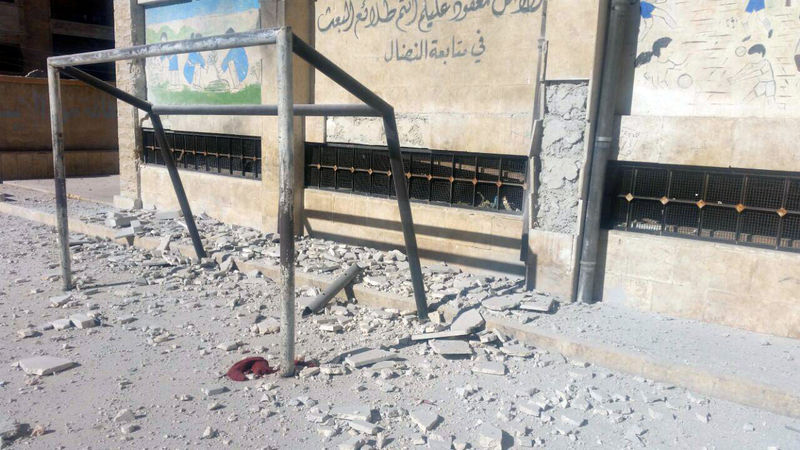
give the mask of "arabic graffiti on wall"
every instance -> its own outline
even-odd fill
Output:
[[[487,50],[486,38],[477,27],[471,35],[461,33],[432,35],[442,24],[463,22],[469,19],[490,16],[497,19],[510,15],[530,14],[540,11],[543,0],[342,0],[325,7],[316,19],[316,26],[320,33],[352,33],[357,40],[367,30],[388,27],[410,37],[397,37],[388,41],[384,58],[385,63],[400,62],[439,61],[446,65],[448,60],[466,58],[475,63],[481,63],[481,57]]]
[[[640,2],[640,25],[635,70],[633,114],[686,115],[749,116],[778,117],[800,113],[800,22],[800,3],[772,0],[707,0],[696,2],[685,2],[677,0],[652,0]]]

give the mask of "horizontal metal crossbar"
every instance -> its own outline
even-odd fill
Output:
[[[278,116],[278,105],[152,105],[152,112],[159,115],[237,115],[260,116]],[[294,104],[293,109],[294,116],[370,116],[374,117],[381,116],[381,112],[367,105],[351,104],[323,105],[309,104]]]
[[[115,61],[185,53],[272,44],[276,43],[278,28],[270,28],[246,32],[232,33],[195,39],[156,43],[125,48],[119,48],[68,55],[49,57],[48,64],[53,67],[61,68],[71,66]]]

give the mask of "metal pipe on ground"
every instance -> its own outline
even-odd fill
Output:
[[[151,114],[150,118],[155,131],[155,135],[162,158],[163,159],[172,183],[192,241],[194,249],[198,259],[206,257],[202,242],[197,229],[196,224],[177,169],[172,154],[162,123],[159,116],[155,114]]]
[[[295,372],[295,264],[294,231],[294,171],[293,106],[292,33],[289,27],[280,29],[277,36],[277,53],[278,111],[279,183],[278,230],[280,237],[280,293],[282,301],[281,320],[281,331],[282,350],[280,376],[291,377]]]
[[[336,295],[340,291],[352,283],[356,276],[361,272],[361,268],[358,264],[354,264],[342,275],[335,280],[321,293],[309,302],[302,310],[302,316],[306,317],[310,315],[315,314],[323,309]]]
[[[577,292],[577,300],[586,303],[593,302],[600,232],[602,203],[607,164],[613,140],[612,135],[615,123],[615,110],[620,57],[624,38],[626,12],[631,4],[630,0],[612,0],[602,69],[597,124],[592,152],[592,158],[585,216],[584,220]]]
[[[71,268],[71,256],[69,248],[69,239],[66,182],[65,177],[64,146],[63,133],[62,104],[59,71],[54,67],[48,64],[48,80],[52,145],[54,170],[57,240],[60,254],[62,289],[67,291],[72,289]]]

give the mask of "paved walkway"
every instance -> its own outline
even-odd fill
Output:
[[[110,176],[84,177],[67,178],[67,192],[72,198],[113,205],[113,197],[119,194],[119,175],[108,175]],[[53,194],[55,189],[53,179],[39,179],[4,181],[6,185],[16,186],[45,193]]]

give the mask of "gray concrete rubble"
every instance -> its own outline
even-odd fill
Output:
[[[75,289],[65,296],[59,289],[58,266],[50,247],[29,244],[52,241],[51,229],[0,214],[0,229],[21,238],[0,243],[0,280],[12,280],[0,285],[0,360],[0,432],[14,432],[13,442],[3,437],[3,445],[37,448],[248,448],[362,448],[637,448],[641,446],[660,448],[794,448],[800,428],[797,420],[687,391],[681,387],[577,361],[527,342],[513,327],[497,327],[498,320],[518,326],[544,326],[547,332],[597,336],[603,331],[633,334],[640,325],[587,306],[567,305],[541,292],[524,292],[519,278],[475,275],[441,263],[423,268],[430,301],[439,308],[425,324],[403,306],[368,308],[357,299],[334,298],[318,315],[297,322],[297,357],[307,363],[292,379],[270,374],[236,383],[225,375],[234,364],[248,357],[264,357],[272,370],[280,366],[279,288],[270,278],[247,276],[248,263],[276,264],[277,235],[221,224],[201,214],[196,217],[210,258],[195,262],[178,252],[189,240],[179,217],[156,219],[154,210],[122,212],[142,224],[138,236],[154,238],[153,252],[83,235],[72,235]],[[375,284],[369,289],[390,298],[411,296],[406,255],[305,237],[297,239],[298,272],[335,277],[356,263]],[[758,344],[758,349],[786,363],[766,365],[750,352],[743,358],[770,370],[757,372],[773,378],[792,367],[800,351],[771,337],[769,346]],[[690,350],[705,340],[661,332],[650,337]],[[81,205],[72,208],[100,226],[106,221],[106,207]],[[748,338],[733,329],[705,336],[708,340],[745,342]],[[318,287],[297,284],[297,298],[318,295]],[[6,424],[43,424],[36,436]],[[487,308],[503,299],[510,298],[517,308]],[[652,340],[632,339],[638,347],[659,348]],[[644,320],[640,322],[661,331],[664,323]],[[30,206],[47,207],[46,201],[30,202]],[[39,333],[24,337],[19,330]]]

